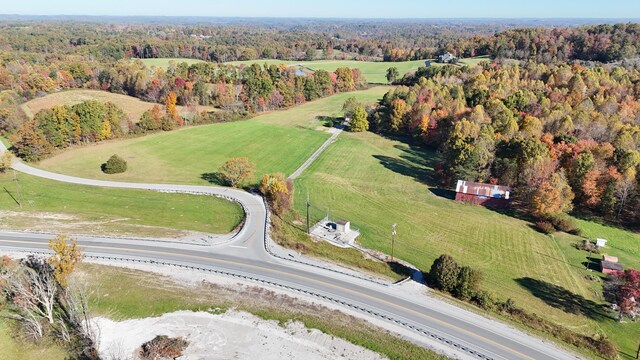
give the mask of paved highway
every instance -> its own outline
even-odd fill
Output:
[[[296,291],[305,292],[314,297],[329,301],[411,330],[431,341],[435,340],[450,347],[452,351],[463,357],[487,359],[576,359],[575,355],[560,349],[554,345],[512,329],[506,326],[436,300],[424,303],[417,303],[398,291],[398,287],[378,283],[274,257],[265,249],[268,216],[263,201],[259,196],[242,191],[223,187],[113,182],[78,178],[49,172],[31,167],[16,160],[13,165],[13,169],[35,176],[77,184],[97,186],[212,195],[225,197],[241,204],[246,212],[245,225],[239,233],[230,235],[226,245],[209,247],[203,246],[176,245],[139,241],[107,241],[99,239],[80,238],[80,244],[88,257],[107,257],[111,259],[150,260],[167,265],[194,267],[201,271],[211,271],[222,272],[230,276],[242,276],[254,281],[262,282]],[[40,252],[46,250],[49,236],[34,234],[0,233],[0,247],[9,251]],[[0,142],[0,155],[5,148]]]

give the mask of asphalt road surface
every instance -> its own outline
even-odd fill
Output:
[[[12,168],[20,172],[53,180],[85,185],[221,196],[240,203],[245,210],[246,220],[243,228],[237,234],[230,234],[227,244],[211,247],[153,242],[120,240],[116,242],[100,239],[80,238],[79,242],[88,257],[108,257],[114,261],[131,260],[155,261],[160,265],[194,267],[201,271],[213,271],[278,286],[307,294],[352,309],[413,331],[431,341],[436,341],[450,347],[451,351],[465,358],[499,359],[576,359],[576,356],[550,343],[514,330],[495,321],[485,319],[462,309],[454,308],[439,301],[420,303],[399,292],[397,287],[368,281],[364,279],[275,257],[265,248],[269,242],[267,236],[268,214],[262,199],[258,196],[244,191],[222,187],[114,182],[79,178],[49,172],[34,168],[15,160]],[[0,248],[10,251],[35,252],[46,251],[49,236],[36,234],[12,233],[2,232],[0,236]],[[0,154],[6,148],[0,142]]]

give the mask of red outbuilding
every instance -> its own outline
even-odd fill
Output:
[[[508,206],[510,201],[510,188],[506,186],[488,184],[459,180],[458,180],[456,188],[456,201],[465,202],[478,205],[495,208],[504,208]]]

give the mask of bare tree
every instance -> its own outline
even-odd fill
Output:
[[[42,260],[34,257],[30,257],[24,261],[24,266],[18,266],[14,269],[0,274],[0,278],[5,281],[4,291],[18,309],[19,316],[23,322],[28,333],[36,340],[42,338],[44,331],[42,320],[46,320],[49,324],[53,325],[56,319],[54,311],[55,311],[56,298],[59,288],[58,284],[53,274],[51,267]]]
[[[625,174],[618,180],[616,188],[616,193],[618,200],[618,208],[617,217],[619,218],[628,200],[633,194],[637,185],[634,177],[627,174]]]

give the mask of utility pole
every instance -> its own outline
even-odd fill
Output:
[[[639,344],[636,354],[636,359],[640,359],[640,344]]]
[[[309,194],[307,191],[306,213],[306,220],[307,234],[310,235],[310,216],[309,212],[310,208],[310,201]]]
[[[18,180],[16,175],[16,171],[14,169],[13,171],[13,179],[16,185],[17,192],[18,198],[18,203],[20,208],[22,208],[22,200],[20,188]]]
[[[394,223],[392,226],[392,261],[394,260],[394,254],[395,240],[397,232],[396,230],[397,224]]]

